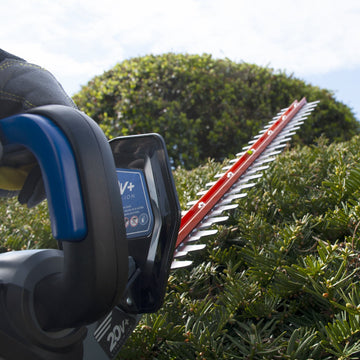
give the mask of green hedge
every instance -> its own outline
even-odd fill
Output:
[[[144,317],[122,350],[119,359],[209,360],[214,359],[291,359],[295,360],[322,359],[355,359],[360,357],[360,204],[360,137],[356,136],[348,142],[330,144],[322,137],[315,145],[298,147],[280,155],[257,184],[239,204],[239,208],[231,214],[230,221],[218,227],[219,235],[201,240],[208,244],[205,250],[187,256],[195,262],[193,267],[171,272],[164,304],[159,312]],[[46,203],[30,211],[13,200],[2,200],[0,206],[2,239],[1,250],[54,246],[47,217]],[[220,170],[223,164],[211,161],[191,171],[179,167],[174,173],[175,181],[182,207]]]
[[[158,313],[145,316],[122,351],[119,359],[207,360],[214,359],[291,359],[295,360],[322,359],[356,359],[360,357],[360,250],[360,137],[354,137],[350,142],[328,145],[322,137],[317,145],[298,147],[280,156],[257,185],[240,204],[227,223],[219,227],[218,236],[202,240],[208,243],[207,249],[186,258],[195,260],[192,268],[173,271],[170,278],[164,306]],[[182,203],[193,197],[193,184],[207,181],[209,174],[220,168],[220,164],[211,162],[190,172],[178,168],[175,175]]]
[[[297,135],[296,143],[310,144],[323,133],[332,141],[344,141],[359,133],[359,125],[349,108],[336,100],[330,91],[311,86],[296,78],[271,69],[245,63],[236,63],[229,60],[217,60],[208,55],[187,55],[170,53],[158,56],[146,56],[123,61],[102,75],[94,77],[74,98],[79,107],[98,122],[108,137],[150,132],[157,132],[164,136],[174,166],[182,165],[189,169],[199,165],[209,158],[221,160],[239,151],[239,146],[245,143],[263,127],[280,109],[305,96],[308,101],[322,100],[316,112]]]
[[[39,248],[57,248],[57,243],[51,234],[51,226],[48,211],[47,202],[43,202],[34,208],[28,209],[27,207],[20,204],[15,197],[10,199],[4,198],[0,198],[0,229],[1,233],[0,244],[0,253],[13,250],[23,250]]]

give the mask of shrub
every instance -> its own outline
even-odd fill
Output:
[[[315,145],[294,148],[280,155],[256,186],[250,190],[247,197],[239,202],[239,208],[232,213],[229,222],[219,226],[217,236],[201,240],[208,244],[206,249],[188,256],[195,264],[190,268],[177,270],[171,273],[163,307],[155,314],[144,315],[140,323],[122,350],[120,358],[128,359],[300,359],[354,359],[360,356],[360,285],[359,281],[360,237],[360,136],[346,142],[329,144],[325,138],[320,138]],[[56,246],[51,236],[46,203],[29,210],[19,205],[15,199],[3,199],[0,205],[2,238],[1,251]],[[206,164],[191,171],[179,167],[173,172],[182,208],[223,165],[209,160]]]
[[[271,69],[245,63],[235,63],[227,59],[217,60],[208,55],[187,55],[170,53],[158,56],[146,56],[123,61],[102,75],[94,77],[74,98],[79,107],[98,122],[108,137],[141,133],[154,132],[160,133],[165,139],[174,166],[182,165],[190,169],[205,162],[209,157],[219,161],[237,152],[240,144],[244,144],[280,109],[305,96],[308,101],[321,100],[319,107],[297,135],[296,143],[310,144],[323,133],[332,141],[344,141],[359,133],[359,125],[348,107],[336,100],[330,91],[312,86],[292,76]]]
[[[120,358],[132,359],[356,359],[360,354],[360,286],[359,282],[360,166],[360,137],[355,137],[349,142],[328,145],[323,137],[315,145],[298,147],[281,155],[258,184],[241,203],[228,222],[219,228],[218,236],[202,240],[208,243],[206,250],[187,256],[195,262],[193,268],[176,270],[170,278],[164,306],[158,313],[145,316],[121,352]],[[214,164],[210,161],[207,173],[204,166],[187,173],[190,179],[187,184],[184,180],[185,171],[179,168],[175,173],[179,194],[190,194],[194,179],[201,178],[206,183],[209,172],[213,172]],[[183,204],[188,200],[186,195],[182,199]]]

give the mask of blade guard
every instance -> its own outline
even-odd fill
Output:
[[[147,134],[115,138],[109,142],[112,150],[117,171],[120,190],[122,197],[128,243],[129,255],[135,263],[135,272],[130,279],[123,298],[119,305],[124,311],[137,314],[157,311],[162,305],[180,222],[180,208],[165,144],[162,137],[157,134]]]

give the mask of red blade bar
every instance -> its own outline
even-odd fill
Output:
[[[289,107],[266,131],[234,164],[187,212],[181,219],[180,228],[175,248],[177,248],[195,228],[199,224],[231,187],[240,177],[254,162],[268,146],[306,103],[306,99],[304,97],[299,103],[296,99]]]

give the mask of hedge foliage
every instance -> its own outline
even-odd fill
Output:
[[[342,143],[330,143],[322,137],[312,146],[298,146],[281,154],[246,197],[239,201],[239,208],[231,213],[230,220],[218,228],[219,232],[215,237],[201,239],[209,245],[204,250],[187,256],[194,261],[194,267],[172,271],[164,304],[159,312],[145,316],[123,348],[119,359],[209,360],[222,359],[291,359],[295,360],[322,359],[356,359],[360,357],[360,171],[360,137],[356,136],[349,141]],[[46,204],[29,211],[12,199],[2,201],[0,208],[2,219],[2,251],[13,248],[20,249],[52,246]],[[222,168],[222,163],[210,161],[191,171],[180,167],[173,173],[182,207]]]
[[[308,101],[322,100],[316,112],[297,135],[296,143],[310,144],[323,133],[332,141],[344,141],[359,133],[359,125],[350,109],[342,103],[335,100],[334,95],[329,91],[312,86],[290,75],[254,65],[214,59],[209,55],[187,55],[170,53],[158,56],[146,56],[123,61],[102,75],[94,77],[74,98],[79,107],[98,122],[108,137],[141,133],[154,132],[160,133],[165,139],[169,154],[175,166],[182,165],[190,169],[205,162],[208,157],[221,160],[239,151],[239,144],[245,143],[262,128],[264,124],[274,116],[278,110],[305,96]]]
[[[360,204],[360,137],[355,137],[349,142],[327,145],[325,138],[320,138],[317,145],[298,147],[281,155],[259,182],[239,204],[230,221],[219,227],[218,236],[202,240],[208,243],[207,249],[193,255],[194,265],[191,269],[176,270],[171,276],[164,306],[158,313],[145,316],[124,348],[119,359],[195,359],[199,360],[222,359],[317,359],[358,359],[360,355]],[[209,163],[190,172],[179,168],[175,173],[182,204],[192,197],[194,183],[205,183],[211,174],[219,170],[221,164]]]

